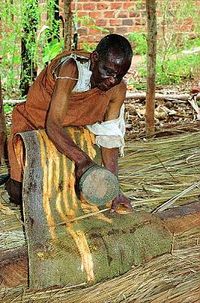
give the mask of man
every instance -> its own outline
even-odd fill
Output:
[[[89,156],[80,149],[64,131],[64,126],[88,126],[90,130],[95,133],[93,126],[99,123],[99,127],[104,127],[104,123],[115,121],[119,118],[121,108],[125,99],[126,87],[123,78],[127,72],[131,64],[132,56],[132,49],[127,39],[117,34],[110,34],[101,40],[94,51],[90,54],[78,52],[65,52],[58,56],[42,71],[33,84],[30,89],[27,97],[27,101],[16,106],[13,112],[12,125],[12,134],[8,144],[10,168],[10,179],[6,184],[6,188],[9,193],[11,201],[21,201],[21,190],[22,172],[17,163],[13,145],[14,133],[37,129],[45,129],[49,138],[54,144],[58,150],[75,163],[75,171],[77,180],[91,166],[95,164]],[[118,160],[119,148],[122,144],[118,142],[110,145],[103,141],[110,141],[102,138],[101,148],[103,165],[109,170],[116,175],[118,174]],[[112,201],[111,211],[115,211],[119,204],[131,209],[130,200],[121,194]],[[109,138],[105,132],[105,137]]]

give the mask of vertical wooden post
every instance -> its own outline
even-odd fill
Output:
[[[1,77],[0,80],[0,165],[2,161],[2,158],[4,158],[5,145],[6,141],[6,126],[4,113],[3,106],[2,90],[1,85]]]
[[[155,85],[156,63],[156,53],[157,37],[157,33],[156,10],[156,0],[146,0],[147,23],[147,32],[148,30],[147,37],[148,50],[147,53],[147,86],[146,109],[146,133],[147,137],[152,137],[155,131],[154,115],[155,105]]]
[[[64,14],[65,18],[64,29],[64,44],[65,50],[71,50],[72,42],[72,19],[71,2],[73,1],[69,0],[65,0],[64,3]]]

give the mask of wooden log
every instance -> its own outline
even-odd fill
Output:
[[[170,93],[168,94],[159,93],[155,93],[155,99],[158,100],[164,100],[169,101],[167,100],[174,101],[179,101],[186,102],[191,98],[192,94],[185,93],[179,94],[175,93],[175,94]],[[128,101],[131,99],[138,100],[136,99],[145,100],[146,98],[146,93],[144,92],[135,92],[127,91],[126,96],[126,101]],[[27,101],[23,99],[15,100],[9,99],[11,100],[3,100],[4,105],[5,104],[9,104],[13,105]],[[196,100],[200,100],[200,93],[196,95]]]
[[[8,251],[0,252],[0,279],[1,287],[5,287],[9,288],[12,287],[16,287],[20,285],[28,285],[28,256],[27,247],[23,247],[15,249]]]
[[[29,279],[31,288],[44,288],[56,285],[62,285],[78,283],[96,283],[104,279],[113,277],[128,271],[133,264],[138,265],[156,256],[170,251],[171,245],[171,234],[164,226],[160,219],[146,213],[133,213],[120,216],[107,213],[101,213],[98,207],[78,198],[75,191],[74,164],[63,155],[59,153],[43,130],[21,133],[25,147],[26,161],[24,173],[24,188],[23,192],[25,228],[28,245],[29,263]],[[95,151],[91,134],[85,129],[68,128],[67,132],[82,149],[84,149],[94,161],[98,155]],[[94,216],[86,217],[82,220],[75,219],[89,212],[95,212]]]
[[[188,248],[188,243],[180,238],[179,235],[183,235],[185,233],[190,230],[191,232],[197,229],[198,231],[191,244],[191,247],[197,245],[198,243],[194,243],[196,238],[196,242],[200,236],[200,202],[194,202],[178,207],[164,211],[153,216],[159,217],[162,221],[165,227],[169,229],[173,236],[173,245],[176,249],[183,248]],[[15,287],[21,285],[28,286],[28,252],[26,247],[20,247],[22,248],[13,249],[12,251],[0,252],[0,275],[1,287]],[[110,228],[110,234],[111,238],[114,232]],[[130,242],[130,239],[126,240]],[[140,212],[138,215],[141,216]],[[120,216],[119,214],[115,216]],[[145,263],[148,261],[146,259]]]
[[[165,224],[173,234],[179,234],[194,228],[200,227],[200,202],[194,202],[185,205],[169,209],[162,212],[158,213],[158,216],[163,220],[164,220]]]
[[[189,98],[191,98],[191,95],[186,93],[184,94],[169,94],[155,93],[155,99],[158,100],[172,100],[170,101],[177,100],[188,101]],[[126,97],[127,100],[132,99],[140,99],[145,100],[146,98],[146,93],[144,92],[127,92]],[[196,99],[196,100],[200,100],[200,94],[197,94]]]

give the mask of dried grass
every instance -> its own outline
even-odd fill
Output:
[[[169,303],[197,303],[200,297],[200,251],[199,246],[182,250],[175,250],[172,255],[164,255],[153,260],[138,268],[134,268],[127,273],[119,277],[86,288],[84,285],[77,285],[43,291],[33,291],[21,288],[13,290],[1,291],[2,298],[2,302],[7,303],[15,302],[16,303],[28,303],[32,302],[45,303],[49,302],[54,303],[58,302],[75,303],[112,303],[127,302],[142,303],[160,303],[164,302]]]
[[[163,203],[175,197],[187,189],[200,181],[200,151],[199,147],[200,135],[199,133],[195,133],[191,134],[185,134],[180,136],[162,139],[151,140],[143,142],[129,142],[125,151],[126,156],[120,160],[120,183],[123,190],[132,199],[135,209],[140,209],[148,211],[152,211]],[[185,202],[199,200],[200,189],[196,186],[185,194],[176,201],[175,206],[184,204]]]
[[[117,278],[88,287],[81,285],[68,286],[42,291],[31,291],[26,288],[4,289],[0,290],[0,302],[30,303],[34,302],[43,303],[53,302],[80,303],[117,303],[121,302],[148,303],[195,303],[200,302],[200,245],[199,241],[200,229],[196,228],[179,235],[174,235],[174,241],[171,254],[161,256],[139,267],[134,268],[127,273]],[[120,182],[123,189],[132,200],[136,209],[140,210],[152,211],[160,205],[178,195],[188,188],[200,181],[200,150],[199,146],[200,134],[186,134],[176,137],[143,142],[134,142],[127,145],[124,158],[120,159]],[[4,200],[0,205],[0,248],[9,249],[24,245],[23,231],[19,209],[7,207],[5,192],[1,189]],[[177,198],[172,207],[191,201],[198,201],[200,192],[199,187],[193,186],[191,190]]]

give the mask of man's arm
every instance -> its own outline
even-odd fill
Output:
[[[120,109],[124,101],[126,94],[126,86],[124,82],[121,82],[116,92],[110,102],[109,105],[107,112],[106,111],[105,121],[116,119],[119,117]],[[114,174],[118,177],[118,165],[119,149],[117,148],[109,148],[101,147],[102,159],[104,166]],[[131,201],[121,193],[120,192],[119,196],[114,199],[112,203],[111,210],[111,211],[115,212],[117,208],[120,204],[127,208],[131,210],[132,210]]]
[[[49,137],[54,144],[58,150],[70,159],[75,162],[76,170],[76,176],[79,178],[85,170],[89,166],[95,163],[90,159],[88,155],[81,150],[66,133],[63,128],[63,122],[66,115],[67,114],[69,99],[77,80],[67,79],[60,79],[58,78],[55,83],[55,87],[47,116],[46,125],[46,131]],[[63,77],[70,77],[75,79],[78,77],[78,73],[76,64],[74,60],[70,60],[62,65],[59,71],[58,76]]]

